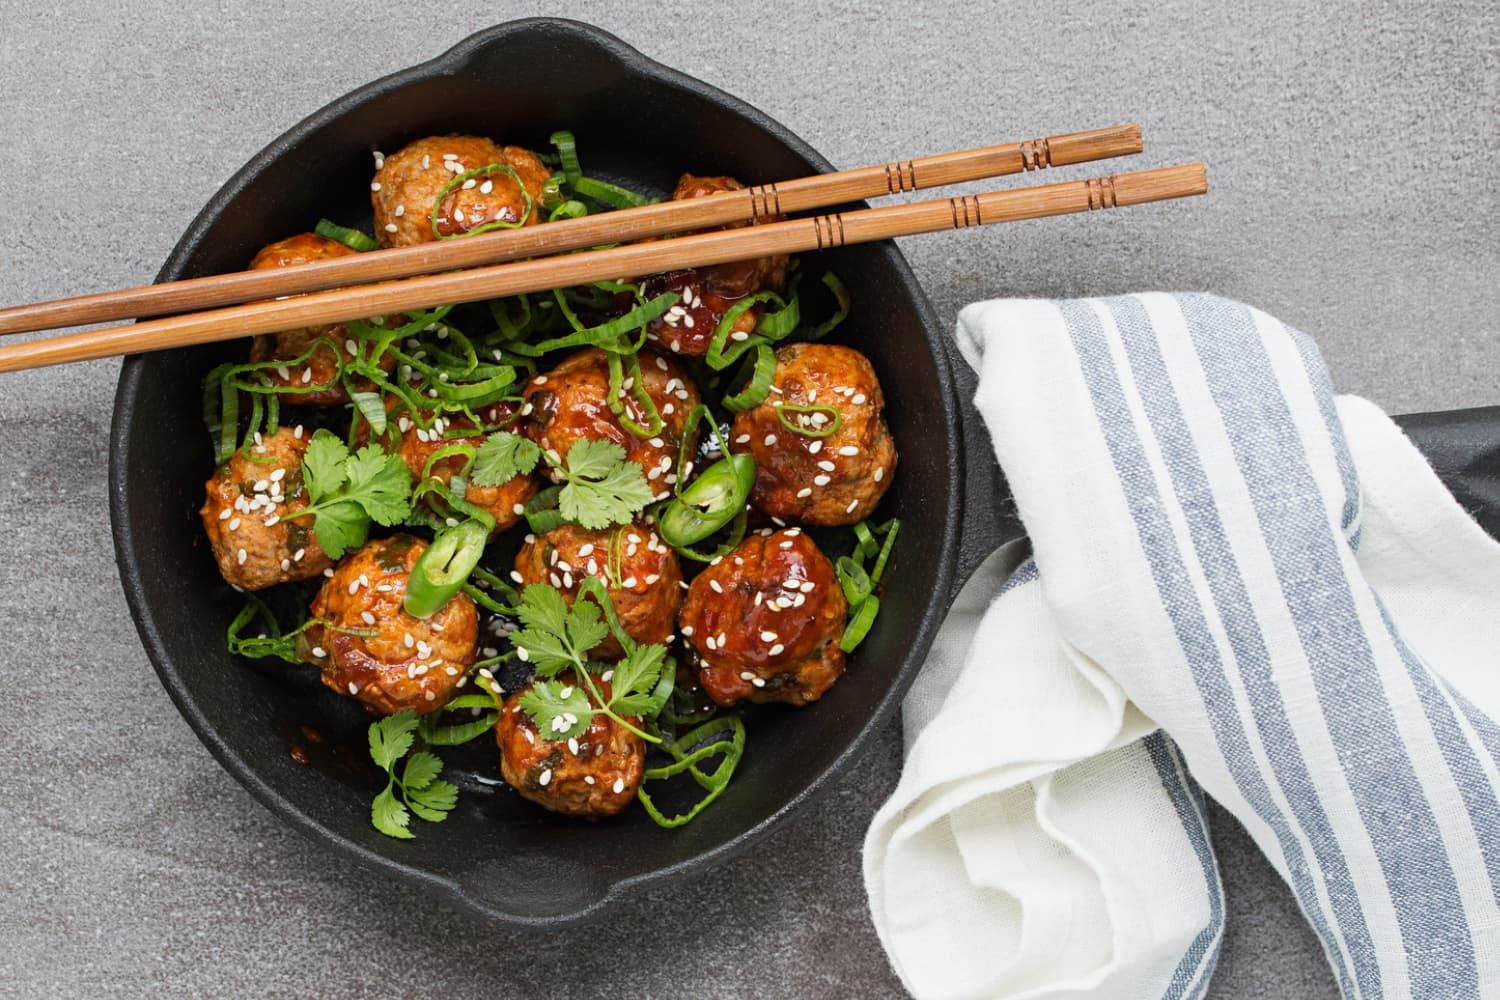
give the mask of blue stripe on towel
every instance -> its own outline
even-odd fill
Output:
[[[1454,905],[1458,886],[1437,824],[1381,686],[1369,682],[1378,671],[1332,536],[1320,529],[1326,513],[1289,408],[1248,307],[1208,297],[1189,295],[1179,299],[1211,392],[1231,432],[1229,442],[1262,526],[1262,535],[1301,641],[1328,730],[1383,873],[1401,931],[1412,989],[1418,996],[1477,995],[1478,983],[1473,944],[1462,908]]]
[[[1384,604],[1377,597],[1380,613],[1387,632],[1402,658],[1424,711],[1462,800],[1482,855],[1490,883],[1492,896],[1500,904],[1500,803],[1475,751],[1459,725],[1454,709],[1426,667],[1400,636]]]
[[[1216,964],[1219,951],[1217,943],[1224,929],[1224,902],[1218,870],[1210,842],[1200,791],[1193,784],[1173,745],[1163,733],[1157,731],[1144,738],[1142,742],[1177,813],[1189,841],[1200,863],[1210,906],[1209,922],[1194,939],[1179,964],[1163,1000],[1198,999],[1206,990]]]
[[[1299,839],[1273,798],[1253,754],[1217,646],[1188,575],[1123,394],[1098,317],[1086,303],[1065,302],[1061,305],[1078,358],[1158,590],[1187,656],[1206,713],[1237,788],[1276,836],[1293,886],[1316,933],[1324,943],[1344,995],[1352,995],[1350,972],[1320,902],[1312,871]],[[1280,785],[1324,875],[1330,903],[1354,964],[1354,977],[1364,992],[1379,992],[1379,967],[1345,860],[1325,815],[1269,673],[1269,660],[1256,622],[1220,611]],[[1249,601],[1224,535],[1212,494],[1194,452],[1177,443],[1192,444],[1144,310],[1137,301],[1111,301],[1156,431],[1180,482],[1178,493],[1205,567],[1215,599],[1221,606],[1246,608]],[[1157,354],[1154,364],[1142,356],[1148,343]]]

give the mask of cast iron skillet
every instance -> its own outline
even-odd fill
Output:
[[[448,758],[463,790],[460,807],[441,825],[421,825],[415,842],[389,840],[370,828],[369,807],[378,776],[365,754],[366,715],[318,685],[311,670],[238,662],[225,653],[223,631],[240,601],[218,577],[196,516],[213,463],[200,412],[200,380],[220,360],[243,356],[244,342],[132,357],[122,366],[112,430],[110,478],[114,538],[124,589],[146,650],[175,703],[214,756],[264,804],[305,834],[368,867],[389,873],[450,902],[506,924],[548,927],[579,920],[637,889],[701,870],[744,848],[856,761],[869,737],[888,721],[920,665],[958,585],[1015,525],[998,505],[1005,494],[977,421],[960,422],[961,397],[930,306],[894,245],[848,247],[818,257],[851,288],[856,311],[840,335],[869,354],[882,382],[902,464],[881,513],[904,521],[898,557],[877,625],[853,659],[847,676],[816,704],[798,711],[766,709],[752,715],[747,754],[729,791],[693,823],[677,831],[661,831],[638,809],[599,825],[558,819],[498,786],[497,749],[486,739]],[[391,151],[424,134],[468,131],[543,149],[553,128],[572,128],[589,171],[665,192],[683,169],[761,183],[832,169],[810,146],[743,102],[644,57],[608,34],[573,21],[516,21],[476,34],[437,59],[361,88],[310,116],[259,153],[212,198],[180,241],[158,277],[168,280],[242,269],[260,245],[311,228],[319,217],[367,221],[372,149]]]

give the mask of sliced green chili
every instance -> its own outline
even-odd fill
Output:
[[[481,557],[490,530],[480,522],[471,520],[437,534],[433,542],[418,559],[410,572],[403,607],[406,612],[417,618],[427,618],[439,611],[461,589]]]
[[[754,458],[747,453],[727,456],[711,465],[676,497],[669,502],[658,518],[658,529],[663,539],[676,550],[689,547],[710,537],[723,528],[743,512],[755,480],[756,468]]]

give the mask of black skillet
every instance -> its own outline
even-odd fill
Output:
[[[870,355],[884,387],[902,465],[881,513],[904,521],[899,554],[877,625],[853,659],[848,675],[819,703],[798,711],[767,709],[752,714],[747,755],[728,793],[687,828],[663,832],[638,809],[600,825],[558,819],[499,787],[494,746],[487,740],[448,757],[463,792],[458,810],[440,825],[419,824],[415,842],[390,841],[369,826],[369,804],[378,780],[365,752],[365,715],[318,684],[310,671],[235,661],[224,650],[223,631],[240,601],[218,578],[195,514],[212,464],[197,386],[214,363],[243,354],[242,343],[143,355],[125,361],[118,388],[112,433],[110,480],[114,540],[125,593],[148,654],[170,696],[209,749],[260,801],[306,835],[372,869],[391,874],[454,904],[510,926],[553,927],[578,921],[636,890],[697,872],[743,849],[856,762],[869,737],[887,723],[915,674],[959,585],[989,552],[1020,534],[978,419],[962,419],[973,378],[951,356],[928,302],[894,244],[842,248],[817,258],[844,278],[857,306],[841,337]],[[437,59],[368,85],[320,110],[269,145],[215,194],[178,244],[158,277],[167,280],[238,270],[267,242],[310,228],[321,215],[352,223],[367,219],[371,154],[435,132],[474,132],[542,149],[553,128],[573,128],[589,171],[662,193],[683,169],[761,183],[832,169],[810,146],[764,115],[728,95],[650,60],[608,34],[575,22],[539,19],[507,23],[471,37]],[[1494,495],[1493,463],[1460,446],[1444,459],[1473,495]],[[1444,420],[1416,418],[1432,454],[1442,449]]]
[[[818,257],[850,287],[856,312],[838,336],[868,352],[882,381],[902,464],[880,514],[903,519],[898,558],[876,627],[854,657],[847,675],[821,702],[800,711],[768,709],[752,713],[747,754],[729,791],[691,825],[663,832],[638,808],[611,822],[591,824],[556,818],[497,786],[496,750],[487,740],[450,759],[464,792],[458,810],[440,825],[420,824],[415,842],[389,840],[371,828],[368,813],[378,774],[364,755],[366,719],[351,702],[324,690],[308,670],[238,662],[224,650],[223,631],[240,601],[218,578],[195,515],[212,464],[197,386],[214,363],[243,353],[243,343],[137,356],[124,362],[116,400],[110,474],[114,536],[124,588],[146,650],[175,703],[214,755],[264,804],[309,836],[372,868],[393,874],[459,906],[514,925],[555,926],[579,919],[640,888],[691,873],[741,850],[856,761],[868,738],[890,719],[930,644],[957,584],[1001,536],[993,505],[1002,494],[989,461],[976,479],[975,535],[960,540],[965,451],[959,396],[930,306],[897,249],[889,243],[845,248]],[[830,164],[786,129],[730,96],[654,62],[607,34],[576,22],[526,19],[474,35],[437,59],[366,86],[323,108],[270,144],[213,197],[185,234],[158,277],[168,280],[242,269],[260,245],[309,228],[321,217],[367,221],[372,149],[391,151],[427,133],[471,132],[543,149],[553,128],[574,129],[587,171],[663,193],[684,169],[760,183],[831,170]]]

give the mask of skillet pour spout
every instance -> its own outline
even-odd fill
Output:
[[[956,586],[965,443],[950,362],[932,310],[899,251],[890,243],[840,248],[804,259],[807,270],[835,270],[851,292],[855,312],[835,336],[868,354],[886,391],[888,422],[901,450],[901,469],[877,516],[902,518],[903,529],[876,625],[851,661],[847,676],[819,702],[801,710],[753,708],[747,751],[731,788],[689,826],[664,832],[638,808],[599,824],[568,821],[524,802],[499,781],[495,746],[482,739],[448,756],[447,776],[462,787],[460,805],[443,823],[423,826],[415,842],[388,840],[369,825],[370,801],[381,785],[365,751],[368,716],[322,687],[313,672],[237,661],[225,651],[224,630],[241,601],[221,580],[194,521],[212,461],[197,388],[214,364],[243,356],[243,342],[130,357],[122,366],[112,427],[109,470],[114,541],[124,589],[147,653],[175,704],[217,760],[268,808],[312,840],[456,906],[515,927],[550,928],[586,919],[638,889],[690,876],[743,850],[857,763],[871,736],[889,723],[923,660]],[[371,155],[431,134],[472,133],[542,149],[555,129],[572,129],[589,173],[664,195],[686,169],[702,175],[730,174],[751,185],[832,169],[807,143],[738,99],[648,59],[609,34],[570,20],[535,19],[507,23],[476,34],[430,62],[385,77],[332,102],[269,144],[215,194],[185,233],[158,276],[168,280],[242,269],[261,245],[311,228],[320,217],[368,226]],[[985,504],[1001,495],[983,467],[974,479]],[[974,535],[963,559],[996,540]],[[321,734],[316,743],[301,739],[306,728]]]

